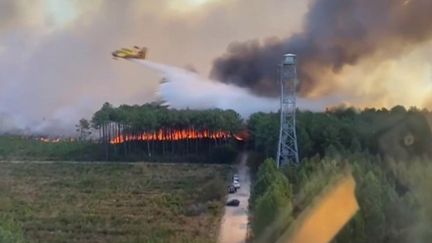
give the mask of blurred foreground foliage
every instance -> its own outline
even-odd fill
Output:
[[[251,200],[253,238],[259,242],[273,242],[291,223],[302,212],[310,205],[314,199],[330,182],[334,178],[341,174],[344,169],[350,167],[356,182],[356,196],[360,209],[350,222],[345,226],[333,241],[338,243],[351,242],[416,242],[423,243],[430,242],[432,234],[432,162],[427,159],[417,159],[402,161],[391,159],[382,160],[379,156],[372,155],[367,152],[357,152],[343,157],[327,155],[322,158],[316,157],[304,160],[298,168],[288,167],[277,169],[274,165],[275,161],[268,159],[260,166],[253,189]],[[272,232],[270,239],[268,231]],[[264,207],[259,204],[265,202]],[[259,240],[264,237],[265,241]],[[274,168],[270,168],[272,163]],[[283,179],[279,179],[282,175]]]
[[[257,113],[252,115],[248,124],[252,139],[249,147],[254,151],[249,162],[253,170],[257,171],[251,197],[252,227],[251,241],[264,242],[274,242],[278,237],[311,203],[316,196],[336,177],[346,168],[350,168],[356,181],[356,195],[360,209],[347,225],[341,230],[333,242],[337,243],[354,242],[394,242],[399,243],[410,242],[427,243],[432,239],[432,177],[431,149],[432,145],[431,121],[432,115],[429,111],[412,108],[408,110],[401,106],[397,106],[391,109],[369,109],[359,110],[341,107],[321,112],[298,112],[297,129],[300,156],[302,160],[301,166],[276,169],[274,160],[265,158],[274,156],[278,137],[279,113]]]

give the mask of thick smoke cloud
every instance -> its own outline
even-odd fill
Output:
[[[430,20],[432,5],[432,1],[428,0],[317,0],[311,6],[305,20],[303,31],[284,39],[269,39],[262,43],[258,41],[239,42],[233,43],[228,47],[227,53],[215,60],[211,74],[212,78],[252,88],[256,93],[275,95],[278,87],[275,83],[276,75],[276,68],[280,61],[283,53],[290,52],[299,54],[299,72],[301,83],[299,88],[302,95],[311,96],[330,94],[334,91],[336,85],[334,78],[341,72],[344,67],[357,65],[359,62],[367,59],[371,61],[378,62],[396,57],[431,39],[432,31]]]
[[[117,48],[136,45],[149,47],[149,59],[177,66],[194,65],[199,72],[207,74],[213,58],[221,53],[231,39],[245,39],[257,36],[264,36],[279,32],[284,26],[273,25],[284,17],[284,11],[280,10],[279,14],[263,18],[270,12],[275,13],[282,5],[286,10],[290,6],[301,6],[305,3],[281,0],[272,0],[272,4],[258,0],[232,0],[228,1],[214,0],[198,5],[193,0],[131,0],[127,1],[109,0],[33,0],[0,0],[0,133],[18,133],[52,135],[75,135],[75,124],[82,118],[91,118],[92,114],[106,101],[114,105],[127,104],[140,104],[154,100],[160,76],[139,66],[125,62],[112,60],[110,53]],[[294,20],[299,19],[306,11],[301,11],[292,16]],[[258,16],[255,20],[245,22],[246,16]],[[298,26],[299,22],[293,21],[291,26]],[[244,2],[248,2],[248,8],[244,8]]]

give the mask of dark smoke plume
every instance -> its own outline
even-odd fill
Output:
[[[278,86],[275,81],[277,76],[276,67],[280,63],[282,55],[287,52],[296,53],[299,57],[300,93],[306,96],[314,91],[323,94],[330,94],[333,87],[332,76],[338,74],[346,65],[355,65],[360,61],[367,58],[373,58],[378,61],[397,56],[432,38],[432,0],[316,0],[311,4],[305,20],[304,30],[286,39],[270,39],[261,44],[259,41],[250,41],[242,43],[232,43],[228,48],[227,53],[215,60],[210,77],[230,83],[235,83],[244,87],[249,87],[256,92],[261,94],[272,95],[278,94]]]

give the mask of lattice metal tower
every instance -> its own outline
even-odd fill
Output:
[[[282,62],[280,66],[280,78],[281,92],[280,105],[281,103],[280,112],[280,132],[277,156],[277,166],[279,167],[285,165],[298,165],[299,163],[296,129],[296,88],[297,84],[296,61],[296,54],[285,54]]]

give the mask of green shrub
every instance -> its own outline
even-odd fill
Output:
[[[204,202],[216,200],[216,201],[220,201],[225,197],[226,193],[226,189],[224,181],[219,178],[213,178],[202,186],[199,197],[199,201]]]
[[[0,242],[3,243],[21,243],[25,242],[21,228],[15,221],[9,218],[5,217],[0,217]]]
[[[261,242],[270,242],[276,240],[277,238],[292,220],[292,190],[287,178],[276,166],[274,159],[266,159],[259,168],[250,200],[250,206],[253,212],[254,217],[251,223],[251,227],[254,235]]]

